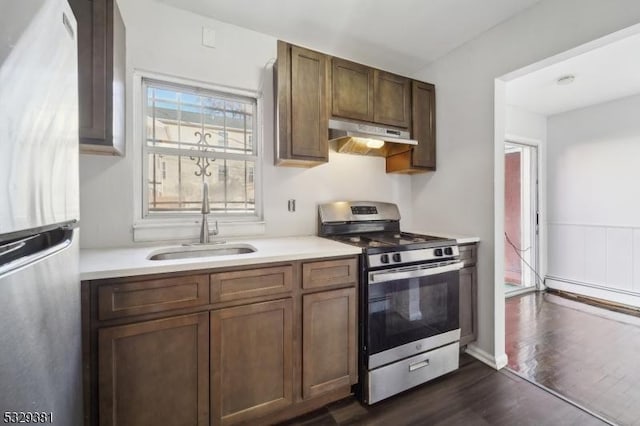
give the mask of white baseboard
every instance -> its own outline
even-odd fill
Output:
[[[548,288],[554,289],[609,301],[636,308],[640,307],[640,293],[633,294],[632,292],[613,288],[606,288],[590,283],[586,283],[578,281],[564,279],[547,275],[546,284]]]
[[[508,363],[508,359],[506,353],[502,353],[496,356],[494,356],[483,350],[473,344],[471,344],[466,347],[465,352],[470,355],[489,366],[497,370],[504,368]]]

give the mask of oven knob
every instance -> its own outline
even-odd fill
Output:
[[[380,258],[380,262],[385,264],[388,263],[389,263],[389,258],[387,254],[382,254]]]
[[[441,248],[436,248],[434,251],[434,255],[439,257],[442,256],[443,256],[443,252]]]
[[[393,261],[396,262],[401,262],[401,254],[399,253],[394,253],[392,257]]]
[[[453,255],[453,251],[452,247],[446,247],[444,250],[444,254],[447,255]]]

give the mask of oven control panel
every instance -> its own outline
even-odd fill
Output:
[[[457,246],[446,246],[444,247],[410,250],[367,255],[368,259],[369,268],[392,266],[417,262],[425,262],[437,260],[445,260],[459,256],[459,251]]]

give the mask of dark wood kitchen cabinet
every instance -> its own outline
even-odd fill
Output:
[[[302,263],[302,337],[302,398],[307,399],[329,394],[333,391],[349,387],[357,382],[357,313],[356,290],[358,279],[358,258],[350,257],[346,258]]]
[[[476,340],[477,336],[477,268],[476,264],[477,258],[477,244],[459,245],[460,255],[460,260],[465,264],[460,271],[459,291],[460,311],[459,319],[461,332],[460,345],[465,345]]]
[[[411,79],[379,70],[375,70],[374,75],[374,122],[408,129],[411,122]]]
[[[257,418],[286,407],[293,404],[293,344],[292,299],[285,299],[218,310],[211,313],[211,398],[212,425],[226,425]]]
[[[331,112],[333,116],[405,128],[409,127],[411,120],[411,92],[410,79],[363,65],[337,58],[332,58],[331,90],[332,104]]]
[[[413,147],[407,144],[387,144],[384,153],[386,157],[386,172],[391,173],[422,173],[436,170],[435,86],[361,64],[295,46],[278,40],[278,57],[275,68],[276,98],[276,165],[304,167],[311,167],[328,162],[329,136],[329,118],[353,120],[366,124],[386,126],[410,131],[412,138],[418,141],[418,145]]]
[[[125,140],[125,28],[116,0],[70,0],[69,2],[77,19],[78,39],[78,56],[80,148],[81,152],[86,153],[116,155],[124,155]]]
[[[351,385],[357,382],[357,257],[348,256],[259,265],[87,281],[82,282],[83,375],[85,394],[85,425],[194,425],[271,424],[306,413],[351,394]]]
[[[303,364],[303,398],[310,398],[343,387],[357,383],[357,360],[356,337],[357,311],[355,288],[348,288],[303,295],[303,334],[302,338],[304,343],[302,356]]]
[[[277,151],[275,161],[276,165],[313,167],[328,161],[328,89],[329,60],[326,55],[283,42],[278,40],[278,53],[275,76],[277,88],[276,101],[277,132],[276,141]]]
[[[99,401],[100,425],[153,425],[162,424],[167,426],[200,425],[209,425],[209,313],[196,314],[103,328],[98,331],[98,379],[100,384]]]
[[[411,81],[412,96],[411,113],[412,118],[411,133],[413,139],[417,140],[418,145],[408,150],[402,150],[387,157],[386,162],[387,172],[404,173],[417,173],[436,170],[436,132],[435,115],[436,109],[435,88],[433,84],[416,81]]]
[[[354,63],[346,60],[334,57],[331,61],[332,62],[331,85],[331,112],[333,116],[371,122],[374,120],[374,69],[361,64]]]

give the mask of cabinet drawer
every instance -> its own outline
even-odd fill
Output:
[[[104,320],[129,316],[160,312],[174,309],[201,306],[209,303],[208,275],[194,275],[188,276],[153,280],[108,284],[98,287],[98,316],[100,320]]]
[[[214,303],[275,294],[291,291],[293,282],[293,269],[291,265],[284,266],[254,269],[248,270],[217,273],[210,275],[211,288],[211,302]]]
[[[314,262],[304,263],[302,269],[302,285],[303,289],[307,289],[318,288],[342,284],[356,284],[358,277],[358,266],[356,257],[355,258],[344,259]]]
[[[463,245],[459,246],[460,261],[464,262],[464,266],[476,265],[477,260],[477,244],[470,244],[468,245]]]
[[[459,365],[459,345],[457,342],[388,365],[369,372],[365,380],[366,385],[369,389],[369,403],[372,404],[397,393],[413,387],[457,369]]]

